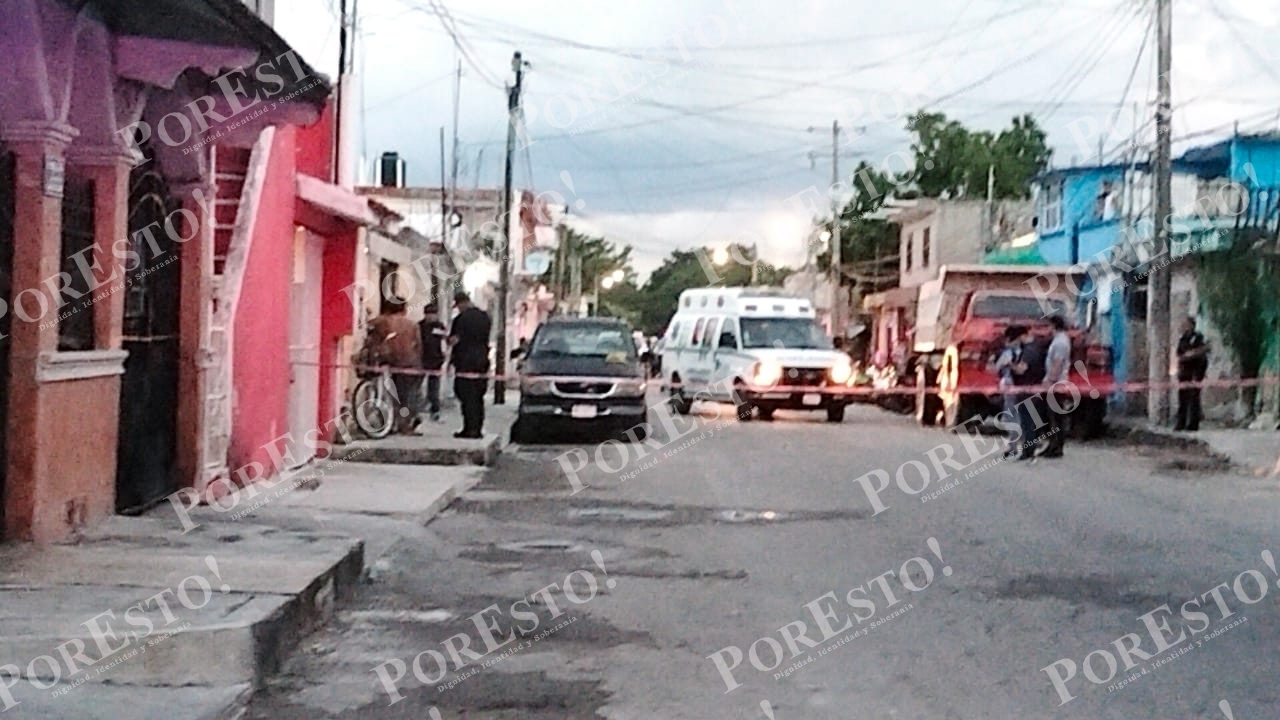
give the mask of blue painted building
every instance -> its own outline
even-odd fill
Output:
[[[1140,332],[1145,323],[1145,276],[1147,268],[1135,246],[1152,237],[1153,195],[1150,168],[1144,163],[1083,166],[1050,170],[1036,179],[1037,253],[1046,265],[1086,264],[1114,269],[1116,260],[1134,269],[1133,273],[1098,272],[1098,285],[1085,288],[1080,309],[1082,321],[1095,324],[1104,337],[1110,337],[1116,381],[1146,378],[1145,336]],[[1233,229],[1245,225],[1274,228],[1280,220],[1280,134],[1240,135],[1218,143],[1192,148],[1174,159],[1172,249],[1173,259],[1194,252],[1211,252],[1231,240]],[[1175,273],[1193,274],[1190,264],[1175,264]],[[1189,306],[1174,310],[1198,314],[1193,300]]]

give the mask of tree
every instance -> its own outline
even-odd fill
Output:
[[[623,281],[635,282],[635,273],[631,266],[631,256],[632,248],[627,244],[620,248],[604,238],[590,236],[568,227],[566,231],[566,258],[581,257],[582,292],[587,293],[593,292],[597,280],[617,270],[622,270],[627,278]],[[557,259],[553,259],[547,271],[542,277],[541,281],[549,287],[555,287],[557,275]],[[564,274],[565,289],[571,286],[571,277],[572,265],[567,263]]]
[[[989,174],[994,172],[994,199],[1025,199],[1030,197],[1031,179],[1048,167],[1052,152],[1047,145],[1047,135],[1029,114],[1013,118],[1010,126],[996,134],[986,131],[974,131],[940,113],[920,112],[908,119],[906,129],[916,137],[911,146],[917,174],[915,183],[923,196],[943,198],[986,198]]]
[[[1210,317],[1217,328],[1243,379],[1257,379],[1266,361],[1270,345],[1280,333],[1280,279],[1258,255],[1258,234],[1249,230],[1239,230],[1228,247],[1201,255],[1198,289]],[[1257,386],[1242,387],[1242,400],[1250,417],[1254,413],[1258,391]]]
[[[680,294],[688,289],[713,286],[720,287],[738,287],[747,285],[751,282],[753,254],[750,248],[736,245],[731,248],[728,261],[720,266],[713,263],[714,251],[708,248],[673,251],[650,276],[645,284],[633,292],[625,290],[609,295],[621,305],[626,305],[625,311],[634,324],[648,334],[661,334],[676,309]],[[788,268],[757,263],[756,285],[779,285],[792,271]],[[749,261],[739,263],[738,258]]]
[[[898,183],[863,160],[852,173],[852,197],[842,208],[840,216],[841,263],[847,275],[851,266],[859,269],[858,276],[881,275],[880,266],[892,264],[895,272],[883,272],[885,278],[896,277],[897,236],[893,226],[886,220],[873,216],[889,198],[900,194],[899,188],[908,184]],[[826,249],[817,256],[817,264],[820,269],[830,269],[830,250]],[[823,218],[818,221],[823,232],[831,232],[833,225],[830,218]],[[880,285],[879,281],[865,284]]]

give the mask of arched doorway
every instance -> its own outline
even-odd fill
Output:
[[[121,385],[116,493],[116,511],[125,514],[139,513],[159,502],[176,489],[180,268],[177,243],[166,231],[166,220],[182,206],[172,198],[151,149],[143,148],[148,160],[132,170],[130,180],[129,215],[129,244],[139,260],[126,259],[128,286],[124,291],[123,349],[129,352]]]

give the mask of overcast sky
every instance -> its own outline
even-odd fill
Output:
[[[409,184],[440,186],[439,127],[452,136],[455,64],[462,60],[459,186],[500,186],[506,128],[504,83],[511,79],[511,52],[523,51],[529,146],[516,155],[516,187],[556,191],[580,205],[577,223],[635,248],[637,270],[647,274],[673,249],[759,238],[766,261],[800,265],[809,221],[789,199],[816,185],[824,194],[831,178],[832,120],[848,128],[840,154],[841,169],[851,169],[861,159],[902,168],[909,144],[902,115],[927,104],[975,128],[999,129],[1014,115],[1030,111],[1049,132],[1057,166],[1092,160],[1103,128],[1107,152],[1138,136],[1149,147],[1155,132],[1148,120],[1155,94],[1153,0],[906,0],[892,4],[841,0],[650,0],[639,4],[600,0],[443,0],[466,53],[461,56],[430,0],[358,0],[361,23],[358,66],[364,85],[363,150],[371,163],[383,151],[398,151],[407,159]],[[1280,0],[1176,0],[1173,78],[1175,150],[1226,137],[1237,119],[1242,130],[1277,129],[1280,118]],[[277,28],[318,70],[334,74],[338,57],[338,0],[277,0]]]

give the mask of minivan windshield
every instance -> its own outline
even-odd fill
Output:
[[[636,345],[630,333],[623,328],[598,325],[546,325],[537,334],[530,350],[529,358],[579,357],[594,357],[605,358],[622,354],[628,361],[637,357]]]
[[[788,349],[832,349],[831,341],[817,323],[808,318],[741,318],[741,323],[743,349],[778,347]]]

